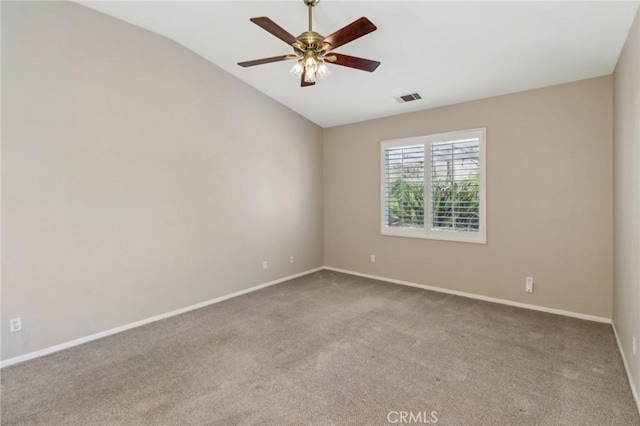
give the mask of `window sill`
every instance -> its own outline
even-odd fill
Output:
[[[425,239],[434,240],[480,244],[486,244],[486,238],[483,232],[474,233],[470,233],[438,231],[427,231],[423,229],[415,229],[410,228],[392,229],[384,226],[381,230],[381,235],[388,236]]]

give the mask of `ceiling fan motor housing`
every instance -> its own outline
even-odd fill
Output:
[[[312,50],[316,51],[322,49],[324,37],[316,32],[308,31],[298,36],[297,39],[304,45],[306,45],[308,50]]]

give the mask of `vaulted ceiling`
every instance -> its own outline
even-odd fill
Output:
[[[293,53],[292,48],[248,20],[252,17],[267,16],[295,36],[307,30],[307,10],[301,0],[289,1],[204,1],[194,2],[118,1],[114,2],[86,1],[81,4],[167,37],[176,41],[269,96],[323,127],[338,125],[568,82],[612,73],[638,6],[638,2],[452,2],[355,1],[323,0],[314,8],[314,30],[325,36],[364,15],[379,28],[375,31],[336,50],[341,53],[382,61],[380,66],[373,74],[331,64],[332,75],[311,87],[301,88],[299,82],[288,73],[294,61],[279,62],[248,68],[239,67],[236,62]],[[399,103],[399,96],[415,92],[422,96],[422,100],[406,103]]]

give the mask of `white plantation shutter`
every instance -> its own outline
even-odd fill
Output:
[[[382,141],[381,146],[381,214],[381,234],[388,235],[481,243],[485,243],[485,129],[467,130],[391,141]]]
[[[431,144],[430,160],[431,170],[430,190],[431,194],[431,228],[435,230],[455,232],[479,232],[480,213],[479,194],[480,142],[479,138],[473,138],[464,140],[436,143]]]
[[[417,145],[405,145],[388,147],[383,150],[384,174],[383,181],[385,206],[384,207],[384,224],[389,227],[395,227],[424,228],[424,144]]]

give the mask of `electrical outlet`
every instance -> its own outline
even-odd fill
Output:
[[[295,256],[290,256],[290,263],[294,263],[295,258],[293,257]]]
[[[16,332],[21,330],[21,317],[17,317],[17,318],[10,319],[10,332]]]
[[[375,263],[376,259],[375,260],[375,255],[371,254],[373,255],[370,255],[370,261],[371,263]]]
[[[636,341],[635,336],[632,336],[632,354],[635,355],[636,355]]]
[[[529,293],[533,293],[533,286],[534,284],[533,277],[526,277],[525,287],[525,291]]]
[[[268,261],[263,261],[262,266],[263,266],[263,270],[269,269],[268,268]]]

